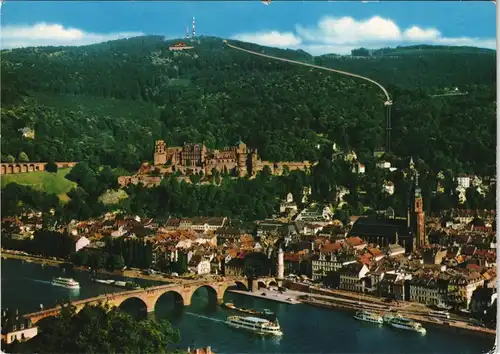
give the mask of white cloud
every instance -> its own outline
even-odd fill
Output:
[[[137,32],[127,32],[102,34],[87,32],[74,28],[66,28],[59,24],[38,23],[30,26],[18,25],[9,25],[1,27],[1,48],[4,49],[34,46],[62,46],[85,45],[103,42],[116,39],[127,38],[143,35],[143,33]]]
[[[290,32],[281,33],[277,31],[271,31],[267,32],[253,33],[248,33],[238,34],[232,38],[240,41],[254,43],[265,46],[280,47],[294,47],[299,46],[302,42],[301,38]]]
[[[415,26],[412,27],[404,31],[404,33],[403,37],[411,41],[431,41],[435,40],[441,36],[441,33],[436,29],[430,28],[432,29],[423,29],[419,27]]]
[[[310,29],[298,25],[296,29],[298,34],[308,40],[322,42],[328,44],[337,44],[356,43],[364,41],[397,40],[401,37],[400,29],[395,23],[389,20],[376,16],[364,21],[357,21],[351,17],[334,18],[330,17],[326,17],[320,20],[316,28]]]
[[[352,49],[362,47],[372,49],[390,46],[424,44],[472,46],[496,49],[496,38],[446,37],[436,28],[425,28],[415,25],[405,29],[400,28],[393,20],[376,16],[362,20],[357,20],[351,17],[337,17],[326,16],[319,20],[316,26],[308,27],[297,25],[294,32],[281,33],[277,31],[254,33],[248,33],[234,36],[235,39],[265,45],[295,49],[300,48],[314,55],[329,53],[349,54]]]

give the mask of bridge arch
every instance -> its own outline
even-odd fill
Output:
[[[259,280],[257,284],[258,285],[258,289],[263,289],[267,288],[266,282],[262,280]]]
[[[244,282],[240,281],[235,281],[235,285],[234,286],[239,290],[241,290],[248,291],[248,287]]]
[[[267,282],[267,286],[269,287],[273,286],[278,287],[278,283],[273,279],[272,279]]]
[[[140,296],[130,296],[119,301],[114,305],[121,310],[129,313],[134,317],[147,317],[148,310],[149,310],[147,301],[143,300]]]
[[[217,304],[218,300],[223,298],[224,293],[226,289],[226,287],[222,288],[224,289],[220,289],[213,287],[214,286],[208,284],[204,284],[195,288],[192,292],[188,295],[189,299],[185,304],[187,305],[191,305],[194,296],[197,291],[201,289],[206,289],[208,298],[208,303],[211,305]]]
[[[156,306],[157,308],[158,304],[164,302],[168,297],[172,298],[169,300],[171,300],[175,307],[176,305],[180,305],[184,306],[186,302],[184,296],[178,292],[174,290],[167,290],[159,295],[155,300],[154,298],[153,308],[156,312]]]

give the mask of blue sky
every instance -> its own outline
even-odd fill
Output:
[[[136,1],[118,2],[64,2],[32,1],[26,2],[5,0],[2,7],[2,48],[8,48],[38,45],[81,45],[144,34],[157,34],[172,38],[185,37],[186,26],[191,27],[191,18],[196,17],[196,35],[210,35],[247,41],[271,46],[303,49],[313,54],[334,53],[349,53],[352,48],[360,47],[377,48],[389,46],[419,44],[472,45],[495,49],[496,39],[496,5],[492,2],[398,2],[374,2],[370,3],[352,2],[275,1],[267,7],[258,0],[233,2],[226,1],[143,2]]]

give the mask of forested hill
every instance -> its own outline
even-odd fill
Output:
[[[142,160],[151,159],[154,140],[162,137],[169,144],[180,144],[186,141],[204,141],[210,148],[233,144],[240,136],[249,145],[259,148],[262,158],[274,160],[317,159],[317,145],[331,141],[354,148],[363,158],[383,143],[384,125],[383,97],[377,87],[355,79],[258,57],[225,47],[220,38],[200,37],[189,51],[174,52],[167,49],[177,41],[165,41],[161,36],[146,36],[79,47],[40,47],[2,51],[2,158],[17,157],[22,150],[33,160],[88,160],[96,163],[133,168]],[[335,68],[369,76],[385,86],[393,99],[393,150],[399,156],[418,156],[434,169],[452,168],[457,171],[487,173],[495,166],[496,52],[454,47],[401,47],[376,51],[369,57],[327,55],[314,57],[303,51],[284,50],[233,41],[235,45],[272,55]],[[430,97],[456,87],[468,95],[458,96]],[[35,130],[35,139],[23,138],[19,130],[26,126]]]

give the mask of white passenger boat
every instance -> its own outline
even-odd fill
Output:
[[[256,317],[230,316],[229,316],[225,322],[231,327],[244,329],[260,334],[265,334],[277,336],[281,336],[283,333],[277,320],[276,322],[272,322],[268,320]]]
[[[390,325],[395,328],[403,329],[411,331],[418,332],[422,334],[426,334],[426,329],[419,323],[411,319],[403,317],[404,316],[396,316],[390,321]]]
[[[115,283],[115,280],[108,280],[98,279],[94,279],[95,282],[108,285]]]
[[[380,324],[383,324],[383,317],[380,315],[374,312],[366,311],[358,311],[353,317],[358,320],[368,322]]]
[[[71,278],[66,278],[58,277],[53,279],[51,284],[55,286],[64,287],[70,289],[80,289],[80,286],[78,282]]]

